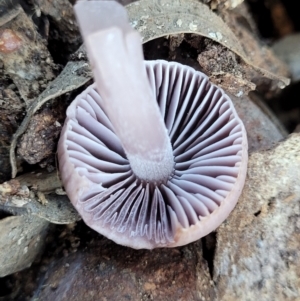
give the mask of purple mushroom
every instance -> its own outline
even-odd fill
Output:
[[[223,90],[212,84],[204,74],[181,64],[159,60],[143,62],[142,50],[138,33],[132,30],[128,24],[126,13],[122,6],[110,1],[78,3],[75,8],[93,69],[95,82],[76,98],[67,111],[67,116],[61,135],[58,148],[58,153],[61,177],[67,194],[87,225],[116,242],[136,249],[180,246],[199,239],[214,230],[224,221],[236,204],[244,184],[247,165],[247,141],[245,129],[234,108],[230,99]],[[95,12],[99,5],[104,16],[111,16],[111,19],[100,18]]]

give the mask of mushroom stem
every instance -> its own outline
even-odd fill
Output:
[[[126,11],[121,5],[112,1],[91,1],[87,2],[77,2],[75,9],[92,67],[94,77],[98,91],[102,98],[102,106],[111,121],[115,131],[121,142],[131,166],[132,170],[138,178],[145,181],[158,182],[166,182],[172,173],[174,164],[173,153],[170,139],[157,103],[149,84],[143,60],[143,55],[140,35],[129,26]]]

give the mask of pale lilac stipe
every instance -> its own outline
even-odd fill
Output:
[[[87,51],[88,58],[91,64],[97,89],[101,92],[103,109],[109,118],[118,137],[133,171],[139,178],[148,181],[155,181],[165,182],[172,172],[174,163],[171,142],[163,119],[158,108],[155,95],[148,82],[143,60],[143,53],[141,45],[141,35],[130,26],[125,8],[115,1],[91,1],[87,2],[79,1],[74,6],[77,19]],[[175,93],[179,93],[180,86],[174,85]],[[91,105],[85,105],[85,110],[89,112]],[[110,143],[108,138],[106,144]]]
[[[233,209],[241,192],[245,180],[247,163],[247,141],[245,129],[234,108],[230,99],[222,90],[210,83],[205,75],[187,66],[158,60],[145,62],[146,71],[153,94],[157,97],[158,106],[170,134],[175,164],[173,172],[165,182],[141,180],[131,169],[130,163],[124,154],[120,141],[114,132],[113,127],[103,108],[103,101],[93,85],[76,98],[67,111],[67,117],[59,144],[59,163],[69,176],[62,176],[65,189],[70,192],[70,199],[88,225],[100,233],[121,244],[136,248],[172,247],[182,245],[196,240],[217,228]],[[88,184],[84,190],[71,186],[74,182],[68,170],[72,170],[72,175],[79,184],[80,178]],[[87,113],[92,122],[88,123]]]

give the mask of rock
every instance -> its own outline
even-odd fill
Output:
[[[282,128],[282,126],[278,120],[263,103],[259,97],[255,95],[252,95],[252,98],[256,100],[254,101],[247,96],[240,98],[230,95],[236,110],[239,116],[243,122],[247,132],[248,144],[248,149],[249,153],[273,147],[275,143],[279,142],[287,136],[287,132]]]
[[[3,277],[29,267],[32,263],[38,254],[40,254],[45,243],[45,236],[46,236],[49,223],[43,219],[32,216],[11,216],[0,220],[0,277]]]
[[[217,233],[217,245],[214,263],[214,280],[216,284],[218,299],[223,301],[258,300],[270,301],[275,300],[293,301],[300,300],[300,185],[299,181],[300,175],[300,134],[293,134],[285,141],[279,144],[272,150],[253,153],[249,158],[248,177],[243,192],[235,209],[225,223],[222,224]]]
[[[117,245],[105,238],[98,236],[85,247],[63,258],[56,259],[54,264],[50,265],[44,281],[40,283],[34,297],[38,300],[63,300],[83,300],[87,301],[92,300],[171,300],[197,300],[201,301],[208,300],[214,300],[215,296],[213,284],[211,280],[206,262],[202,259],[201,240],[184,247],[171,249],[141,250],[135,250]]]

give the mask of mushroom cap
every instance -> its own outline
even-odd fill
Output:
[[[114,132],[113,126],[103,110],[102,100],[94,84],[78,95],[67,110],[67,116],[58,145],[58,155],[60,172],[63,184],[71,201],[87,225],[119,244],[138,249],[144,248],[149,249],[160,247],[172,247],[184,245],[199,239],[214,230],[225,220],[236,204],[241,193],[245,180],[248,160],[246,131],[234,108],[230,98],[219,88],[210,82],[205,74],[178,63],[159,60],[145,62],[148,78],[167,128],[173,148],[174,162],[174,171],[166,181],[157,182],[143,181],[133,173],[119,139]]]

